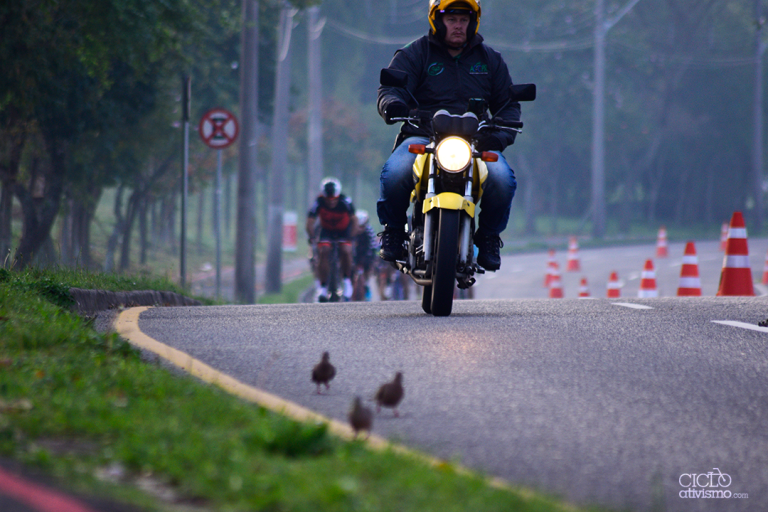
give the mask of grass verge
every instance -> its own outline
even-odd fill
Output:
[[[68,489],[115,498],[153,510],[166,510],[181,503],[207,510],[316,511],[544,511],[564,509],[564,505],[546,497],[489,487],[483,478],[458,474],[450,463],[434,469],[418,459],[389,452],[371,452],[360,442],[346,442],[329,435],[324,425],[298,423],[229,395],[217,388],[141,360],[137,351],[114,335],[97,333],[87,321],[69,312],[66,289],[90,283],[114,290],[127,285],[119,276],[78,276],[65,272],[0,272],[0,454],[41,468],[55,476]],[[153,495],[138,491],[139,487],[156,489]]]

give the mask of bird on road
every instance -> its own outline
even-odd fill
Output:
[[[393,381],[383,384],[376,393],[375,398],[377,404],[376,411],[380,412],[382,406],[385,407],[394,409],[394,416],[398,417],[399,413],[397,407],[404,395],[404,389],[402,385],[402,380],[403,376],[401,372],[397,372]]]
[[[361,430],[365,430],[367,433],[366,440],[369,436],[372,428],[373,414],[369,408],[363,406],[360,396],[356,396],[354,400],[353,405],[349,413],[349,421],[355,433],[355,438],[357,438],[358,434]]]
[[[321,394],[321,384],[326,386],[326,390],[329,390],[329,382],[335,377],[336,371],[335,367],[330,363],[329,356],[329,352],[325,351],[323,353],[321,362],[314,366],[312,373],[312,381],[317,385],[317,394]]]

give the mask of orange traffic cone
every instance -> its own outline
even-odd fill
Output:
[[[571,236],[569,240],[569,244],[567,256],[567,264],[566,271],[581,271],[580,260],[578,254],[578,244],[576,236]]]
[[[764,266],[764,270],[762,278],[762,284],[768,284],[768,254],[767,252]]]
[[[661,226],[658,232],[657,240],[656,257],[658,258],[667,257],[668,255],[667,234],[665,226]]]
[[[725,251],[727,242],[728,234],[728,223],[724,222],[723,222],[721,227],[720,248],[721,251]]]
[[[698,261],[695,246],[693,241],[688,241],[686,245],[683,258],[678,290],[677,291],[677,296],[701,296],[701,285],[698,267]]]
[[[555,250],[551,248],[548,252],[547,264],[547,268],[545,276],[544,285],[545,288],[549,288],[551,282],[553,265],[556,265],[555,254]]]
[[[551,280],[549,286],[549,298],[563,298],[563,290],[561,280],[561,276],[558,263],[553,261],[553,265],[551,269]]]
[[[607,298],[619,298],[621,294],[620,293],[621,285],[619,282],[617,272],[613,271],[610,276],[607,286]]]
[[[754,291],[748,251],[747,232],[742,213],[738,211],[733,214],[730,224],[719,288],[716,296],[755,296]]]
[[[638,298],[649,298],[658,297],[658,291],[656,286],[655,271],[652,259],[647,259],[644,266],[644,269],[641,274],[640,288],[638,294]]]
[[[581,298],[585,298],[590,297],[590,292],[587,283],[587,279],[586,277],[582,277],[580,284],[578,297]]]

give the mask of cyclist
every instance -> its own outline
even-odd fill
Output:
[[[321,192],[309,210],[306,225],[306,230],[311,244],[316,244],[318,259],[316,279],[318,283],[317,288],[317,301],[326,302],[330,299],[328,287],[330,272],[330,257],[332,250],[332,244],[337,244],[338,250],[338,260],[343,278],[343,287],[342,296],[345,301],[351,300],[353,289],[351,281],[352,261],[352,234],[357,231],[357,219],[352,201],[341,193],[341,184],[337,178],[328,177],[321,182]],[[316,224],[319,224],[319,232],[316,236]],[[337,290],[330,290],[332,294]]]
[[[370,289],[368,283],[373,263],[378,252],[378,246],[376,234],[369,222],[369,213],[365,210],[356,210],[355,215],[357,219],[358,228],[357,233],[354,237],[355,246],[354,253],[354,263],[356,271],[360,273],[364,290],[363,294],[366,301],[371,299]],[[362,300],[359,296],[354,300]]]

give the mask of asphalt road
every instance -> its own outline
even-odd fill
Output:
[[[472,468],[582,504],[598,504],[616,509],[685,511],[768,510],[768,352],[768,329],[757,331],[712,321],[737,321],[753,326],[768,317],[768,298],[712,298],[608,299],[481,300],[456,302],[450,318],[424,316],[417,302],[156,308],[142,313],[139,326],[143,332],[245,382],[344,422],[354,394],[369,397],[397,371],[403,371],[406,393],[398,419],[387,409],[375,418],[373,432],[440,457],[457,460]],[[328,395],[316,396],[309,372],[326,349],[339,370]],[[681,498],[691,474],[705,474],[716,469],[729,477],[728,487],[702,487],[719,478],[701,477],[695,491],[722,490],[732,498]],[[637,309],[616,303],[647,305],[651,309]]]

